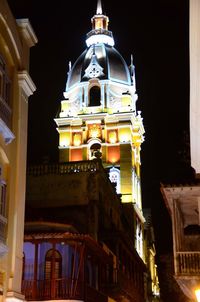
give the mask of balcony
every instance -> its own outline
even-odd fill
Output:
[[[81,161],[71,162],[56,164],[51,164],[35,165],[28,167],[27,171],[27,175],[33,176],[37,176],[49,174],[66,174],[83,172],[96,171],[103,170],[103,168],[101,164],[100,164],[98,160],[92,160],[88,161]]]
[[[104,286],[103,289],[108,295],[113,297],[118,301],[121,296],[122,300],[123,300],[125,296],[129,301],[136,302],[144,302],[144,288],[143,271],[138,269],[134,274],[134,277],[129,276],[128,274],[118,269],[114,269],[113,272],[108,281]]]
[[[76,279],[67,278],[69,279],[63,279],[41,280],[22,280],[22,292],[25,296],[26,300],[31,301],[35,300],[39,301],[48,300],[80,300],[90,302],[94,301],[103,302],[107,302],[107,296],[95,289],[87,285],[85,285]]]
[[[188,275],[192,276],[196,275],[200,277],[200,252],[177,252],[176,255],[177,255],[176,260],[176,274],[180,276],[180,275],[185,276],[183,275]]]
[[[198,182],[192,185],[161,186],[161,190],[172,220],[173,243],[174,255],[174,276],[177,282],[184,293],[191,300],[195,299],[194,294],[194,288],[200,284],[200,218],[199,214],[200,206],[199,200],[200,192],[200,185]]]

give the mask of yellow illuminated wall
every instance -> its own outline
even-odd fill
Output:
[[[119,128],[119,140],[121,143],[126,142],[130,142],[131,140],[131,133],[130,128],[126,127],[128,128]]]
[[[27,140],[28,106],[28,98],[34,92],[36,88],[29,74],[29,58],[30,48],[37,43],[37,39],[28,19],[21,19],[15,20],[6,0],[0,0],[0,54],[6,76],[2,78],[4,82],[0,83],[6,85],[5,77],[9,78],[10,84],[8,88],[10,93],[8,100],[1,95],[0,122],[0,189],[2,194],[0,196],[0,226],[1,224],[0,236],[0,300],[7,302],[12,301],[24,301],[24,297],[21,292],[22,269],[23,263],[23,247],[24,225],[25,200],[26,178]],[[7,115],[5,119],[5,111]]]
[[[59,137],[59,144],[61,147],[70,146],[71,139],[71,135],[70,132],[60,132]]]

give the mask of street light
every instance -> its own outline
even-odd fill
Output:
[[[196,289],[195,291],[196,297],[198,302],[200,302],[200,289]]]

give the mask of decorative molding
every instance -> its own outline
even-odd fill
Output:
[[[33,94],[33,93],[36,89],[36,87],[31,78],[29,74],[26,70],[22,70],[24,71],[19,71],[18,74],[18,79],[19,85],[24,91],[27,97],[28,97]]]
[[[30,23],[28,19],[16,19],[18,26],[19,27],[23,37],[24,37],[27,42],[28,46],[31,47],[35,45],[38,41],[36,36]]]
[[[6,297],[5,301],[8,302],[19,302],[23,301],[24,302],[25,300],[25,296],[23,294],[13,291],[7,291]]]

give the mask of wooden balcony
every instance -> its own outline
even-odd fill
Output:
[[[186,296],[188,296],[191,300],[195,300],[195,297],[194,292],[196,288],[200,283],[200,252],[196,251],[179,251],[181,252],[176,252],[174,256],[175,272],[175,278],[180,287]]]
[[[69,279],[62,279],[40,280],[22,280],[22,293],[24,294],[27,301],[31,301],[35,300],[39,301],[50,300],[83,300],[89,302],[97,301],[100,302],[107,302],[107,296],[102,293],[94,288],[82,283],[75,279],[67,278]]]
[[[142,269],[140,273],[139,271],[135,272],[135,274],[134,278],[132,278],[126,273],[118,269],[115,269],[109,279],[107,283],[108,284],[105,284],[103,288],[108,295],[113,297],[118,301],[120,297],[121,297],[123,301],[123,297],[126,297],[129,301],[136,302],[144,302],[144,285],[143,274]]]
[[[176,260],[176,274],[179,275],[192,275],[199,276],[200,278],[200,252],[195,252],[197,251],[191,252],[193,251],[188,252],[177,252],[176,255],[177,255]]]

